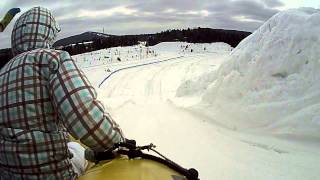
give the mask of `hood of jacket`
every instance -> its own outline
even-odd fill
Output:
[[[52,45],[57,35],[60,30],[60,28],[51,12],[47,9],[42,7],[34,7],[23,14],[18,18],[15,24],[12,32],[11,41],[12,51],[14,56],[24,52],[40,48],[50,48]]]

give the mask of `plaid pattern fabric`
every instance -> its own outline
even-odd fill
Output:
[[[72,156],[67,147],[68,133],[86,145],[93,148],[108,148],[114,143],[122,140],[123,136],[118,126],[106,112],[103,106],[96,98],[96,92],[85,76],[75,64],[67,52],[54,50],[45,48],[56,35],[40,30],[38,25],[21,19],[31,19],[52,24],[53,17],[48,10],[41,8],[34,8],[22,15],[18,20],[13,31],[12,40],[18,40],[12,43],[14,53],[20,53],[7,63],[0,72],[0,179],[71,179],[76,176],[69,161]],[[34,25],[26,30],[19,30],[25,22]],[[44,34],[49,34],[46,42],[41,42]],[[52,25],[46,30],[54,32]]]

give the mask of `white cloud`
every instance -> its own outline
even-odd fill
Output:
[[[157,13],[151,12],[139,12],[139,15],[144,16],[152,16],[156,14]]]
[[[194,15],[199,16],[206,17],[210,15],[210,12],[206,10],[202,10],[198,11],[193,11],[179,12],[175,14],[182,15]]]
[[[249,17],[241,15],[242,16],[233,16],[232,18],[238,21],[245,22],[257,22],[262,23],[263,21],[255,19],[253,19]]]
[[[132,15],[138,12],[137,10],[128,8],[124,6],[118,6],[110,9],[102,10],[95,11],[97,10],[80,10],[78,13],[77,17],[88,17],[92,18],[99,17],[108,17],[113,16],[118,14],[125,15]]]
[[[177,10],[173,8],[169,8],[162,11],[164,13],[175,13]]]

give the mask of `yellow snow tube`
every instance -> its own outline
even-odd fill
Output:
[[[78,178],[81,180],[186,180],[186,178],[175,171],[164,165],[155,161],[144,159],[129,159],[125,156],[123,156],[118,158],[111,160],[102,161],[88,169],[84,175]]]

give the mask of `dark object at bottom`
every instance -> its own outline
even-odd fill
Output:
[[[136,142],[133,140],[128,140],[124,143],[115,144],[114,147],[106,151],[101,152],[89,150],[86,150],[86,158],[91,161],[95,161],[96,165],[89,169],[87,173],[79,179],[84,180],[94,179],[98,180],[103,177],[107,177],[111,179],[122,179],[120,178],[135,180],[153,179],[170,180],[199,180],[198,175],[198,171],[194,169],[186,169],[177,164],[161,154],[155,150],[155,146],[152,144],[144,146],[136,146]],[[153,155],[143,152],[143,150],[154,151],[158,156]]]

